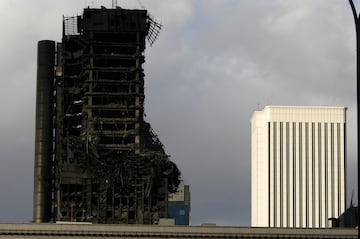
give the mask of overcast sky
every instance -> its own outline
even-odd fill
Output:
[[[124,8],[141,8],[141,3],[158,22],[164,24],[159,37],[152,47],[147,46],[145,69],[145,107],[146,117],[165,146],[166,151],[177,164],[182,172],[184,182],[191,187],[192,204],[191,219],[193,225],[204,223],[215,223],[219,225],[250,226],[250,118],[253,112],[267,105],[319,105],[347,107],[347,166],[348,172],[347,185],[349,205],[352,189],[357,196],[356,161],[356,84],[355,33],[352,13],[347,0],[143,0],[118,0],[118,5]],[[35,113],[36,67],[37,41],[46,39],[61,41],[62,27],[62,15],[69,16],[81,14],[84,7],[112,6],[110,0],[0,0],[0,83],[0,222],[26,222],[32,220],[32,207]]]

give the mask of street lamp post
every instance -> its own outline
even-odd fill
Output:
[[[360,197],[359,182],[360,156],[359,149],[360,151],[360,129],[359,125],[360,113],[360,51],[360,20],[360,14],[357,13],[353,0],[349,0],[349,4],[350,4],[354,19],[355,24],[356,36],[356,57],[357,65],[356,63],[357,79],[357,162],[358,168],[357,172],[358,182],[358,211],[359,209],[359,199]],[[358,226],[359,234],[360,236],[360,229]]]

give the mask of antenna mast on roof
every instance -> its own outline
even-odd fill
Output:
[[[112,0],[112,8],[115,9],[116,9],[117,5],[117,0]]]

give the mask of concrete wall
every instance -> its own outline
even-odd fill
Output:
[[[100,238],[104,237],[109,238],[173,238],[177,237],[188,238],[275,238],[315,238],[319,239],[324,238],[357,238],[357,229],[293,229],[271,228],[228,227],[219,227],[213,226],[209,227],[199,226],[195,227],[183,226],[152,226],[122,225],[86,224],[82,223],[72,224],[20,224],[0,223],[0,238],[70,238],[74,239],[79,238]]]

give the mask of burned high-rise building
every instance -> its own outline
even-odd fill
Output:
[[[150,18],[146,10],[108,9],[94,9],[86,8],[81,16],[63,18],[63,36],[61,44],[50,41],[40,41],[38,45],[38,63],[34,189],[34,222],[63,221],[77,221],[97,223],[124,223],[153,224],[167,217],[167,194],[176,191],[180,180],[180,173],[177,167],[166,154],[163,146],[149,124],[144,119],[144,75],[143,68],[146,37],[152,44],[158,33],[160,26]]]

